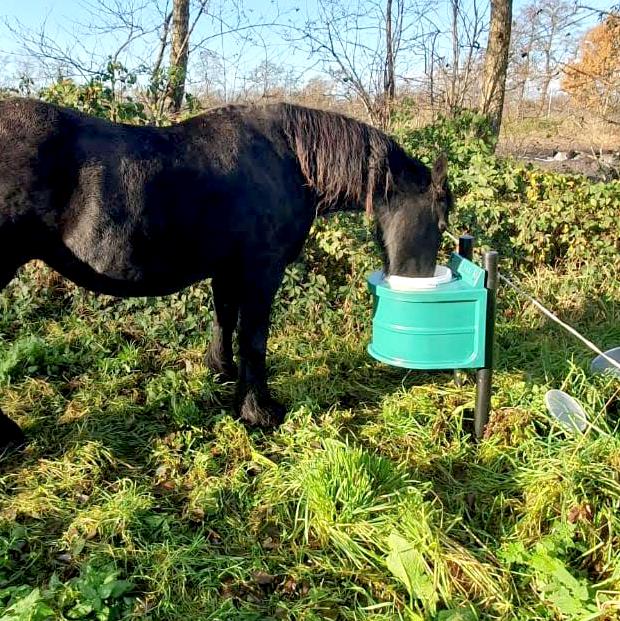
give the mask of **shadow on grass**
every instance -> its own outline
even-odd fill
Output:
[[[75,394],[71,377],[85,373],[97,359],[89,348],[69,352],[70,361],[63,363],[63,357],[67,355],[67,345],[61,342],[40,352],[36,343],[34,359],[15,362],[15,382],[30,374],[49,381],[58,393],[46,403],[39,405],[52,411],[33,416],[24,430],[30,440],[36,440],[25,453],[9,455],[0,461],[0,473],[43,459],[59,459],[65,453],[88,441],[100,444],[116,459],[144,475],[153,443],[169,434],[193,427],[202,427],[208,439],[213,424],[224,416],[233,415],[234,385],[210,385],[207,390],[188,392],[178,399],[172,386],[166,397],[147,404],[148,383],[157,366],[154,361],[142,359],[149,368],[147,374],[127,390],[109,391],[106,402],[93,405],[85,416],[73,418],[64,416]],[[291,412],[309,403],[314,411],[334,409],[359,411],[347,425],[353,433],[364,424],[390,395],[419,386],[454,387],[454,377],[451,371],[426,372],[389,367],[371,360],[364,347],[344,347],[338,350],[333,348],[310,357],[301,370],[294,359],[278,352],[268,356],[272,384],[276,393]],[[497,327],[497,372],[521,373],[526,384],[538,384],[562,380],[570,372],[572,360],[587,370],[591,356],[574,339],[552,324],[544,323],[531,328],[501,315]],[[592,327],[589,334],[604,346],[620,343],[620,328],[615,321],[617,303],[612,299],[593,300],[577,310],[570,321],[577,327]],[[464,411],[463,431],[472,434],[472,416],[470,411]],[[467,392],[471,394],[473,373],[469,373]],[[22,352],[28,359],[32,353],[28,346]]]
[[[576,365],[589,374],[591,361],[596,355],[575,337],[549,319],[537,318],[535,327],[524,325],[523,318],[507,318],[506,314],[513,314],[512,309],[499,309],[505,313],[499,316],[496,333],[496,368],[501,371],[522,371],[527,382],[536,383],[544,383],[549,380],[561,381],[571,371],[571,366]],[[608,297],[604,297],[591,300],[575,309],[564,319],[568,324],[604,350],[620,345],[620,305],[618,301]]]
[[[377,362],[368,355],[365,350],[330,351],[317,355],[316,368],[308,373],[297,373],[291,361],[280,355],[272,356],[272,367],[277,370],[277,375],[272,375],[274,383],[293,408],[298,405],[310,402],[322,409],[333,407],[348,409],[361,405],[378,406],[384,397],[398,390],[429,384],[435,384],[450,380],[453,376],[450,371],[436,371],[430,372],[404,369],[393,367]]]

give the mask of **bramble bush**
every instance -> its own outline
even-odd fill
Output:
[[[450,219],[450,229],[453,234],[471,233],[476,237],[478,245],[499,250],[503,268],[518,273],[546,266],[563,273],[591,261],[619,263],[618,219],[620,212],[620,180],[593,182],[583,176],[548,172],[495,155],[493,141],[484,119],[473,113],[467,112],[457,119],[440,119],[436,125],[418,130],[396,131],[396,137],[408,152],[430,165],[440,152],[446,153],[450,163],[449,174],[456,201],[456,208]],[[282,292],[291,298],[305,287],[310,294],[321,273],[327,277],[322,289],[316,288],[316,299],[342,301],[342,292],[350,292],[346,285],[355,281],[361,294],[365,285],[359,271],[380,267],[379,258],[362,215],[339,214],[328,221],[316,221],[306,248],[304,258],[295,268],[297,289],[290,288],[288,279]],[[448,251],[454,244],[446,240],[444,247]],[[334,288],[335,281],[341,284],[339,289]],[[304,274],[313,280],[302,280]]]
[[[471,112],[465,112],[457,119],[441,119],[433,126],[411,131],[396,131],[395,136],[407,151],[429,164],[442,151],[450,161],[450,181],[457,200],[450,227],[455,234],[471,232],[484,244],[499,250],[507,265],[513,269],[526,270],[542,265],[560,267],[564,260],[587,261],[590,257],[614,259],[618,251],[617,223],[620,206],[620,181],[594,182],[582,176],[549,172],[494,155],[494,140],[484,118]]]
[[[450,182],[456,197],[456,208],[451,217],[450,228],[454,235],[469,232],[477,237],[479,244],[495,248],[500,252],[504,266],[517,272],[544,265],[561,269],[564,262],[584,262],[593,257],[604,260],[616,260],[619,248],[617,224],[620,207],[620,181],[593,182],[582,176],[548,172],[495,155],[495,138],[485,117],[466,109],[454,118],[440,118],[432,125],[419,129],[409,129],[408,119],[412,112],[404,106],[393,118],[394,137],[410,153],[430,166],[439,153],[445,153],[449,161]],[[378,255],[372,252],[373,245],[362,215],[340,215],[315,223],[302,260],[288,271],[283,290],[289,302],[293,302],[301,291],[323,300],[326,294],[337,303],[348,286],[354,269],[367,266],[368,261],[359,259],[362,253],[373,258],[374,265],[378,265]],[[145,108],[130,92],[136,85],[136,76],[117,63],[110,62],[105,70],[82,86],[70,80],[61,80],[40,90],[39,96],[44,100],[76,108],[93,115],[127,123],[144,124],[151,121]],[[168,119],[158,119],[158,123],[167,123]],[[199,110],[194,102],[192,112]]]
[[[594,261],[618,264],[620,258],[617,225],[620,208],[620,180],[593,182],[582,176],[547,172],[494,154],[495,139],[485,118],[471,111],[464,111],[455,118],[440,118],[433,126],[410,130],[410,111],[405,107],[394,116],[394,136],[408,152],[430,165],[439,153],[446,153],[450,163],[449,176],[457,203],[448,225],[453,234],[472,233],[480,246],[494,248],[500,252],[502,269],[519,274],[544,266],[561,273],[569,273],[578,266]],[[329,320],[329,312],[341,313],[356,326],[365,319],[355,310],[364,307],[355,303],[367,296],[365,276],[381,265],[371,225],[361,213],[340,213],[325,219],[316,219],[300,260],[288,268],[276,305],[277,309],[305,313],[317,326]],[[41,98],[104,118],[138,124],[151,122],[168,123],[169,119],[152,119],[137,98],[130,95],[136,84],[136,77],[119,64],[110,63],[106,70],[86,84],[80,85],[68,80],[61,80],[41,90]],[[453,243],[445,238],[444,251],[452,250]],[[199,109],[194,101],[189,115]]]
[[[39,90],[39,96],[43,101],[73,108],[90,115],[128,124],[143,125],[149,121],[144,104],[138,101],[127,91],[135,87],[137,80],[136,75],[126,70],[124,66],[116,62],[109,62],[105,70],[91,78],[87,83],[80,84],[69,78],[61,79]]]

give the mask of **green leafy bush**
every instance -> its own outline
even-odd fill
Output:
[[[453,118],[440,117],[434,124],[418,129],[408,129],[405,119],[394,125],[394,136],[397,140],[406,150],[415,155],[430,166],[438,154],[442,153],[446,155],[453,171],[452,180],[458,191],[461,171],[465,171],[475,158],[492,158],[495,147],[495,138],[486,117],[471,111],[464,111],[459,115]]]
[[[617,218],[620,207],[620,181],[594,183],[582,176],[547,172],[495,155],[495,138],[485,117],[467,110],[452,118],[439,118],[436,123],[420,129],[410,129],[408,121],[412,112],[404,106],[393,117],[394,136],[408,152],[430,165],[439,153],[446,153],[450,164],[450,181],[458,204],[449,225],[454,234],[473,233],[480,243],[497,249],[501,254],[504,266],[517,271],[544,265],[560,268],[563,262],[587,261],[593,256],[615,261],[618,254]],[[338,305],[353,287],[361,292],[365,287],[354,279],[358,270],[368,270],[380,263],[367,225],[360,214],[342,214],[327,221],[320,219],[314,225],[303,258],[287,271],[281,297],[282,303],[311,310],[306,303],[320,300]],[[110,62],[105,70],[83,85],[64,79],[41,90],[40,96],[45,100],[77,108],[89,114],[122,122],[140,124],[149,122],[147,111],[130,93],[136,84],[136,76],[117,63]],[[199,107],[193,103],[191,113],[197,112]]]
[[[450,227],[455,234],[470,232],[482,243],[500,251],[506,265],[513,269],[524,270],[543,265],[559,267],[564,260],[585,262],[594,257],[612,260],[619,254],[617,225],[620,206],[620,181],[594,183],[583,176],[547,172],[495,155],[493,138],[483,118],[468,111],[455,119],[440,119],[435,125],[419,130],[400,130],[395,135],[409,152],[430,164],[440,152],[446,153],[450,163],[450,181],[457,200],[455,213],[451,217]]]
[[[148,119],[144,104],[139,102],[127,91],[136,85],[137,77],[118,62],[109,62],[105,70],[96,75],[84,84],[80,84],[71,79],[63,78],[52,84],[40,90],[39,95],[42,100],[60,105],[75,108],[87,114],[119,122],[139,125],[146,124]]]

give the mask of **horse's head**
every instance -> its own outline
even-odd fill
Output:
[[[433,276],[442,234],[446,229],[448,216],[453,200],[447,181],[447,161],[445,156],[440,156],[433,166],[428,184],[428,168],[426,172],[426,184],[421,184],[420,173],[420,166],[407,163],[394,177],[387,201],[377,212],[377,222],[384,252],[384,273],[410,277],[428,277]]]

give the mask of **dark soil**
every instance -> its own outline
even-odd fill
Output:
[[[594,151],[585,147],[576,146],[570,149],[559,149],[532,144],[523,149],[516,151],[500,144],[498,148],[498,154],[512,157],[520,161],[530,163],[545,170],[569,174],[581,174],[595,181],[608,181],[614,179],[620,179],[620,151],[605,150]]]
[[[546,170],[570,174],[581,174],[595,181],[607,181],[620,178],[620,159],[610,159],[606,161],[594,156],[578,152],[577,156],[566,160],[545,159],[527,156],[520,158]]]

